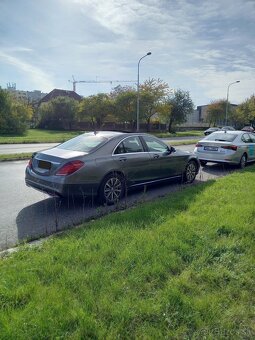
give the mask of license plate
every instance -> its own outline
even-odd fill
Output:
[[[204,150],[211,151],[218,151],[218,147],[208,146],[206,146],[205,145]]]
[[[51,168],[51,163],[46,161],[40,160],[39,159],[38,166],[38,167],[43,169],[50,170]]]

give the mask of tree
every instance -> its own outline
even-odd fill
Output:
[[[208,106],[207,111],[207,115],[206,119],[210,126],[213,125],[213,126],[220,125],[225,121],[226,107],[226,100],[223,99],[221,100],[212,101]],[[231,111],[230,105],[229,107],[229,111]]]
[[[237,125],[241,127],[241,126],[246,124],[255,125],[255,95],[252,95],[251,97],[247,99],[242,103],[238,106],[234,114],[233,115],[233,119],[235,119],[237,123]]]
[[[78,109],[78,103],[75,99],[68,97],[59,96],[46,103],[42,103],[39,108],[39,115],[40,119],[39,126],[41,127],[60,128],[64,128],[67,126],[70,131],[75,120]]]
[[[153,79],[146,80],[140,87],[140,109],[141,115],[140,113],[141,118],[145,120],[147,124],[147,131],[151,130],[150,129],[151,118],[162,109],[162,103],[164,99],[169,93],[169,85],[161,80],[152,78]]]
[[[28,127],[28,123],[32,116],[33,112],[32,107],[28,105],[22,101],[18,100],[14,97],[5,91],[0,88],[0,132],[4,134],[24,134]]]
[[[119,92],[115,99],[114,104],[114,113],[118,121],[122,122],[131,123],[135,128],[136,116],[137,92],[134,89],[128,89],[125,91]]]
[[[187,118],[187,115],[192,113],[194,109],[194,105],[192,99],[191,99],[188,91],[184,91],[180,89],[179,89],[175,91],[173,95],[168,95],[164,103],[165,107],[166,108],[162,107],[162,114],[161,114],[167,122],[168,124],[168,128],[169,132],[173,132],[173,129],[176,124],[180,124],[185,122]]]
[[[104,122],[106,118],[106,117],[112,113],[114,109],[112,100],[109,95],[108,95],[104,93],[100,93],[100,94],[90,96],[82,99],[82,100],[79,106],[79,113],[78,115],[80,120],[86,121],[90,121],[92,124],[94,129],[100,129]]]

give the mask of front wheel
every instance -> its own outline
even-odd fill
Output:
[[[201,166],[205,166],[207,163],[207,161],[200,160],[200,162]]]
[[[116,173],[112,173],[105,177],[105,179],[103,180],[99,190],[99,198],[101,203],[105,203],[109,205],[115,204],[116,203],[123,197],[125,188],[125,183],[124,179],[121,175]]]
[[[198,167],[197,163],[193,160],[190,160],[186,166],[183,178],[185,183],[192,183],[194,181],[197,174]]]

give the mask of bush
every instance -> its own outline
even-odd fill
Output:
[[[32,108],[24,103],[17,100],[5,91],[0,89],[0,133],[3,134],[20,134],[20,135],[25,133],[28,127],[28,122],[32,116]]]

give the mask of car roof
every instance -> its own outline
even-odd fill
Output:
[[[220,134],[224,133],[231,134],[235,134],[237,135],[245,133],[245,131],[237,130],[219,130],[221,131],[216,131],[212,134]]]

